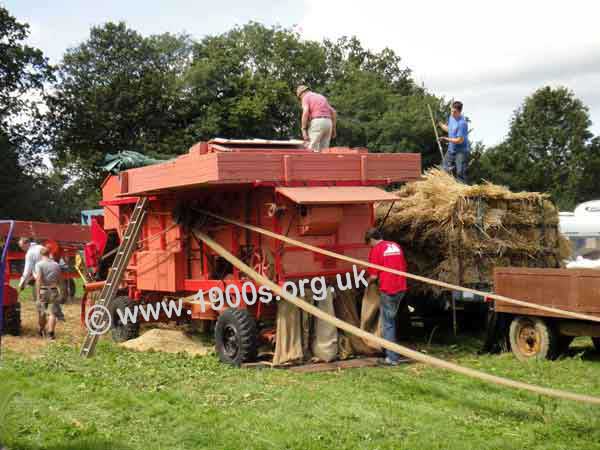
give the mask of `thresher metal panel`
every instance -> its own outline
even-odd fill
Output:
[[[311,235],[315,236],[324,235],[330,235],[336,233],[343,217],[343,210],[341,205],[339,206],[312,206],[305,208],[301,212],[299,219],[299,234],[302,236],[307,236]]]
[[[371,218],[372,205],[368,203],[354,204],[299,205],[281,194],[281,199],[287,209],[280,221],[282,232],[291,238],[319,247],[329,249],[338,253],[365,259],[368,255],[368,248],[363,239],[365,231],[372,225]],[[331,271],[344,272],[352,269],[352,264],[326,257],[304,249],[286,244],[282,256],[282,266],[286,276],[292,277],[299,276],[303,277],[318,275]],[[341,210],[342,214],[336,228],[332,233],[325,235],[303,235],[301,215],[303,209],[310,210],[328,209],[333,208]]]
[[[137,266],[137,288],[141,290],[168,292],[172,293],[183,290],[185,263],[182,253],[165,250],[150,250],[136,252]]]
[[[521,268],[495,268],[494,273],[494,282],[495,292],[501,295],[537,304],[575,312],[594,314],[600,314],[600,271],[589,269],[543,269]],[[517,314],[562,317],[562,316],[530,308],[513,305],[498,301],[495,307],[498,312],[507,312]]]
[[[191,154],[183,155],[174,160],[162,163],[128,170],[128,191],[127,195],[133,195],[137,193],[145,193],[151,191],[160,191],[169,189],[196,186],[219,179],[218,175],[217,162],[218,155],[214,153],[210,154],[205,154],[193,153]]]
[[[109,175],[104,181],[102,185],[102,197],[103,201],[110,201],[116,199],[118,194],[120,194],[120,183],[118,175]],[[120,206],[116,205],[104,205],[104,229],[109,230],[113,229],[118,231],[120,223],[119,222]]]
[[[362,152],[346,153],[340,152],[306,153],[296,150],[283,148],[271,152],[266,149],[257,148],[255,152],[227,151],[203,153],[199,151],[193,151],[174,160],[127,171],[127,192],[120,192],[120,196],[129,196],[154,193],[169,190],[206,186],[213,184],[250,183],[262,182],[267,183],[347,183],[366,184],[399,182],[417,180],[421,175],[421,154],[404,153],[386,154],[369,154]]]
[[[421,175],[421,154],[417,153],[379,153],[377,154],[368,154],[364,162],[366,166],[363,170],[364,176],[367,180],[384,180],[389,179],[393,181],[414,181],[420,179]]]
[[[360,186],[354,187],[336,186],[334,187],[280,187],[276,188],[277,192],[299,204],[303,205],[326,204],[361,204],[377,202],[394,201],[398,199],[394,194],[385,191],[379,188],[370,186]]]
[[[231,153],[219,153],[213,155],[217,155],[218,167],[216,182],[249,183],[257,181],[283,181],[283,176],[282,165],[283,155],[279,154],[259,153],[243,153],[233,152]]]

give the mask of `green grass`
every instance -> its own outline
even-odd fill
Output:
[[[31,359],[12,353],[5,355],[0,372],[0,409],[0,435],[10,450],[191,449],[461,449],[600,449],[600,408],[545,398],[527,393],[491,386],[460,376],[418,365],[408,365],[396,368],[374,368],[356,369],[335,373],[301,374],[275,369],[252,370],[231,368],[220,364],[214,356],[205,357],[131,352],[102,341],[94,359],[81,360],[76,349],[65,345],[53,345],[39,358]],[[492,373],[543,385],[600,396],[600,361],[594,359],[589,340],[579,340],[570,357],[553,362],[519,363],[510,354],[476,356],[477,341],[467,339],[467,344],[429,348],[429,353]]]

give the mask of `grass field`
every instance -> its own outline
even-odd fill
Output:
[[[600,449],[600,408],[556,400],[487,385],[456,375],[415,364],[392,368],[367,368],[325,373],[303,374],[275,369],[236,369],[221,365],[214,356],[192,358],[181,354],[141,353],[127,351],[103,339],[93,360],[79,359],[76,339],[63,333],[57,343],[17,347],[14,339],[6,342],[0,374],[0,437],[10,450],[191,449],[514,449]],[[589,339],[576,339],[569,356],[553,362],[518,363],[511,354],[477,356],[478,340],[464,337],[459,345],[431,345],[415,341],[414,346],[431,354],[492,373],[543,385],[600,396],[600,357],[594,354]],[[24,339],[34,340],[34,325],[28,313]],[[70,305],[67,323],[77,321],[77,305]],[[32,307],[25,302],[27,312]]]

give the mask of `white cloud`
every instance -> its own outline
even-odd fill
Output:
[[[379,49],[389,47],[395,50],[413,71],[416,78],[437,94],[462,99],[476,129],[475,138],[490,144],[498,142],[506,132],[512,111],[534,90],[546,84],[570,87],[590,107],[595,133],[600,134],[600,36],[597,26],[597,18],[600,14],[600,3],[578,0],[568,2],[551,0],[545,2],[508,0],[497,2],[466,0],[453,2],[432,0],[416,2],[382,1],[306,0],[305,15],[301,25],[305,37],[316,39],[356,34],[368,48]]]

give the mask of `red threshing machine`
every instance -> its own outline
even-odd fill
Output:
[[[108,177],[102,185],[103,226],[92,223],[93,247],[87,262],[99,281],[107,277],[110,259],[102,256],[112,253],[123,237],[136,203],[140,197],[147,197],[149,201],[138,245],[129,262],[118,294],[111,306],[113,340],[123,340],[136,336],[140,323],[122,323],[116,311],[138,304],[156,304],[167,299],[184,299],[184,313],[180,319],[217,323],[215,329],[230,330],[225,335],[216,333],[218,353],[223,361],[237,363],[252,357],[257,341],[273,341],[275,332],[276,302],[248,304],[242,302],[238,308],[208,308],[194,295],[214,287],[225,289],[234,284],[241,291],[248,278],[205,246],[194,234],[195,229],[206,233],[257,271],[282,285],[286,281],[320,276],[333,277],[339,273],[353,272],[350,264],[330,258],[208,218],[201,210],[262,227],[316,246],[361,259],[367,259],[368,249],[363,240],[364,233],[374,222],[373,202],[393,201],[396,197],[380,188],[393,183],[417,180],[421,173],[421,154],[402,153],[386,154],[344,147],[330,148],[318,154],[305,148],[302,141],[237,140],[216,139],[194,145],[188,153],[168,162],[128,170]],[[157,320],[167,320],[162,311]]]
[[[91,239],[89,226],[70,224],[60,224],[25,221],[0,220],[0,243],[3,257],[0,263],[3,267],[1,280],[3,284],[0,309],[3,319],[3,332],[16,335],[20,334],[20,306],[16,289],[10,286],[10,281],[21,277],[25,256],[23,252],[16,248],[13,238],[28,237],[38,243],[48,247],[53,257],[57,260],[64,260],[69,267],[73,267],[73,260],[78,251],[83,249],[85,244]],[[79,275],[73,270],[63,271],[63,276],[66,280],[66,295],[70,297],[74,295],[75,285],[73,279]]]

